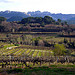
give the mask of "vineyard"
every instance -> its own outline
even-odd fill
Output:
[[[67,65],[69,65],[68,67],[74,67],[75,69],[75,48],[74,50],[75,45],[73,42],[75,39],[73,38],[69,39],[71,38],[66,38],[66,39],[61,37],[57,37],[48,35],[22,35],[16,34],[18,35],[7,35],[9,36],[8,38],[6,34],[6,37],[5,34],[3,35],[1,35],[0,44],[0,69],[4,69],[8,70],[6,69],[22,68],[29,68],[31,69],[35,67],[44,67],[42,66],[50,67],[54,65],[55,66],[60,65],[60,67],[63,67],[63,65],[67,67]],[[66,55],[63,54],[66,53]],[[74,46],[72,46],[73,44]]]
[[[0,48],[0,68],[9,67],[10,66],[11,67],[15,66],[16,67],[20,66],[23,67],[27,67],[31,68],[33,66],[31,65],[36,66],[45,66],[43,65],[50,66],[52,64],[60,64],[58,63],[65,64],[66,63],[75,64],[75,57],[71,56],[54,56],[53,52],[50,48],[44,47],[45,48],[41,47],[43,48],[38,47],[24,46],[17,46],[6,44],[5,43],[4,47]]]
[[[35,49],[23,48],[25,47],[21,48],[17,48],[13,46],[11,47],[9,47],[5,49],[6,48],[1,48],[0,50],[0,54],[1,56],[5,55],[5,56],[9,55],[18,56],[25,56],[38,57],[46,57],[54,55],[53,54],[52,50],[45,50]]]

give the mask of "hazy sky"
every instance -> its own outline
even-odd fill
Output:
[[[70,14],[75,14],[75,0],[0,0],[0,11],[10,10],[13,11],[20,11],[24,12],[31,11],[38,11],[36,10],[44,11],[48,11],[52,13],[57,13]]]

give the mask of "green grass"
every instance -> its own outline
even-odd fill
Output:
[[[10,47],[14,46],[14,44],[10,45],[12,44],[6,44],[5,46],[4,44],[4,49],[8,48],[6,47]]]
[[[32,69],[27,68],[23,69],[17,68],[10,70],[7,71],[8,75],[9,74],[15,73],[13,74],[15,75],[16,72],[17,74],[18,75],[20,75],[18,73],[20,73],[22,75],[75,75],[75,68],[69,68],[71,69],[65,68],[55,68],[41,67],[36,67]]]
[[[75,68],[75,65],[68,64],[64,65],[62,64],[58,64],[56,65],[50,65],[50,67],[56,67],[54,68],[61,67],[68,68],[68,67],[72,68],[70,67]]]

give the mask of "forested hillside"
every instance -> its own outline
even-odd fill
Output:
[[[57,32],[61,31],[65,29],[65,25],[67,28],[68,26],[67,22],[61,22],[61,19],[58,19],[56,22],[52,17],[48,16],[43,17],[45,18],[39,17],[32,17],[24,18],[20,21],[7,22],[6,19],[7,18],[1,17],[0,18],[1,18],[0,21],[0,32],[19,32],[23,31],[26,32],[24,31],[35,32]],[[16,19],[16,18],[15,17],[15,19]],[[18,17],[18,19],[19,19],[19,18]]]
[[[40,17],[44,18],[45,16],[49,16],[53,18],[53,19],[57,21],[59,19],[63,20],[68,22],[68,24],[75,24],[75,21],[73,19],[75,16],[75,14],[66,14],[56,13],[58,14],[47,12],[49,11],[40,12],[42,11],[37,11],[31,12],[31,11],[26,13],[24,12],[10,11],[6,10],[8,11],[2,11],[0,12],[0,16],[4,17],[8,20],[7,21],[11,22],[14,21],[21,21],[23,19],[21,18],[34,17]],[[68,20],[70,21],[67,21]]]

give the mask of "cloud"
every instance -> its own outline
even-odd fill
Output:
[[[12,0],[0,0],[1,3],[7,3],[12,2]]]

